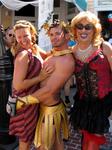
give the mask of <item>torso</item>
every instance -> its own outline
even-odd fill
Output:
[[[41,62],[39,58],[31,53],[32,52],[28,51],[29,63],[29,65],[26,76],[26,79],[30,79],[38,75],[41,69]],[[12,90],[13,93],[13,97],[14,95],[19,96],[24,96],[30,94],[34,92],[40,88],[40,84],[35,84],[37,85],[34,85],[31,87],[23,90],[17,91],[13,88],[13,92]],[[18,52],[17,56],[19,54]]]
[[[111,88],[112,82],[112,76],[110,67],[107,58],[103,53],[101,49],[97,49],[92,53],[91,54],[84,62],[79,59],[76,56],[76,65],[75,72],[78,85],[81,85],[77,88],[80,90],[78,90],[80,94],[80,98],[83,98],[85,96],[92,95],[89,97],[93,97],[95,98],[97,97],[102,98],[106,95],[111,91],[112,91],[112,86]]]
[[[65,67],[67,66],[64,66],[64,62],[68,59],[70,59],[72,56],[72,60],[73,58],[72,54],[68,54],[66,55],[53,57],[51,56],[45,60],[45,63],[49,64],[53,64],[51,65],[55,66],[55,70],[52,74],[51,77],[52,75],[56,78],[53,79],[56,80],[58,83],[58,74],[60,74],[61,70],[60,69],[60,65],[62,65],[63,63],[63,67]],[[48,100],[50,105],[54,105],[58,103],[61,99],[60,98],[60,89],[59,87],[51,97],[48,97]],[[44,87],[47,83],[50,77],[41,82],[41,87]],[[67,80],[66,77],[66,75],[64,80],[66,81]]]

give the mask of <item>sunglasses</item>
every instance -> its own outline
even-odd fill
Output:
[[[93,24],[85,24],[87,25],[80,24],[76,24],[75,27],[79,30],[84,30],[82,29],[88,30],[92,30],[94,28]]]
[[[12,34],[8,34],[9,38],[10,37],[14,36],[13,37],[16,35]]]

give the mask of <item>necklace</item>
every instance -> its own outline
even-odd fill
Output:
[[[88,51],[92,48],[92,44],[90,44],[87,48],[82,50],[79,46],[78,48],[78,52],[79,51],[82,53],[84,53]]]
[[[78,48],[75,54],[77,56],[75,57],[82,61],[85,62],[86,61],[88,57],[90,57],[93,51],[92,45],[88,45],[90,46],[88,48],[83,50],[78,47]]]
[[[68,54],[73,53],[72,50],[68,49],[60,51],[56,51],[54,48],[53,50],[51,50],[52,55],[55,56],[60,56]]]

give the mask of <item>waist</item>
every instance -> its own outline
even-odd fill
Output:
[[[51,114],[56,112],[59,111],[65,110],[65,108],[64,104],[60,102],[61,103],[58,103],[54,105],[49,106],[41,105],[40,106],[41,113],[42,112],[45,114]]]

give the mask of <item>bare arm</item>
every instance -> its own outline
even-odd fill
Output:
[[[29,60],[28,55],[29,54],[25,51],[24,51],[20,53],[17,57],[15,61],[14,68],[13,83],[13,85],[16,90],[20,90],[28,88],[38,83],[43,80],[47,77],[49,76],[49,70],[48,70],[45,68],[44,67],[40,74],[35,77],[31,79],[25,79],[27,72]]]
[[[38,51],[43,59],[45,60],[47,57],[51,55],[51,52],[49,52],[51,51],[47,52],[39,47],[38,45],[37,47]]]
[[[110,65],[111,69],[112,72],[112,44],[111,46],[109,42],[104,42],[103,44],[103,48],[102,46],[104,54],[106,55]]]

